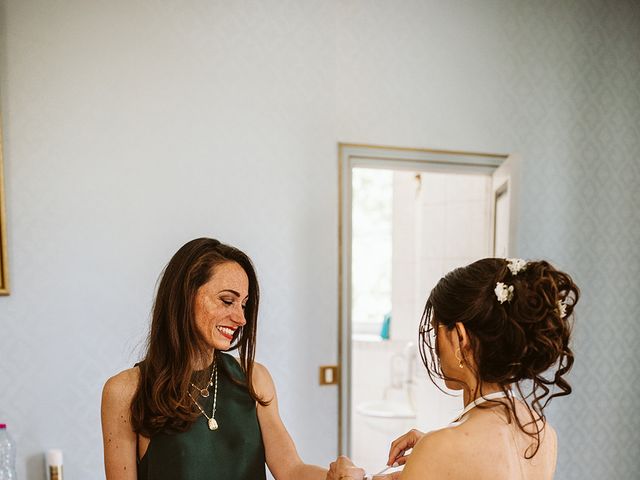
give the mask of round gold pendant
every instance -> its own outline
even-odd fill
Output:
[[[206,388],[204,388],[200,390],[200,395],[205,398],[209,396],[209,390]]]
[[[210,418],[208,421],[208,428],[213,431],[218,429],[218,425],[217,421],[213,418]]]

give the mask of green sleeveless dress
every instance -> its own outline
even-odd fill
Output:
[[[216,413],[215,417],[219,425],[218,429],[214,431],[209,430],[206,417],[200,415],[187,432],[177,433],[160,433],[152,436],[147,450],[138,463],[138,480],[266,480],[264,447],[258,421],[255,402],[250,396],[247,389],[232,382],[228,372],[238,379],[246,378],[239,364],[231,355],[218,353],[218,387]],[[205,412],[210,415],[213,403],[213,390],[208,398],[196,397]]]

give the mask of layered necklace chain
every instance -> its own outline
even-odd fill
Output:
[[[209,387],[214,386],[214,394],[212,411],[211,416],[207,415],[207,414],[195,398],[194,398],[189,391],[188,394],[201,413],[207,420],[208,428],[213,431],[218,429],[218,424],[214,417],[215,417],[216,407],[217,401],[218,379],[217,363],[214,355],[214,360],[210,377],[205,387],[201,388],[192,383],[191,386],[198,391],[201,397],[206,398],[209,396]]]

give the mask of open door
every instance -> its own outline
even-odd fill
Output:
[[[520,175],[520,158],[516,155],[511,155],[492,173],[492,199],[493,245],[493,256],[501,258],[514,257],[516,253],[518,206]]]
[[[424,293],[449,269],[484,257],[496,255],[514,255],[519,159],[508,155],[345,144],[339,144],[340,198],[340,268],[339,275],[340,295],[338,352],[339,376],[339,453],[350,456],[375,471],[388,450],[388,442],[411,427],[438,428],[449,420],[459,409],[443,402],[445,397],[422,375],[417,374],[418,357],[415,348],[418,321],[423,307]],[[380,242],[388,227],[390,231],[390,259]],[[363,292],[380,300],[380,309],[364,297]],[[365,282],[355,285],[362,278],[380,280],[372,286]],[[390,296],[391,308],[381,305],[385,295]],[[381,267],[375,263],[357,259],[380,258]],[[383,184],[373,179],[387,175],[391,178]],[[372,308],[366,312],[357,306],[364,303]],[[422,225],[429,227],[424,236]]]

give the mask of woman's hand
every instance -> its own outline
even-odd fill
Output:
[[[362,468],[357,468],[349,458],[345,456],[340,456],[336,461],[331,463],[329,471],[326,476],[326,480],[363,480],[365,472]]]
[[[391,444],[387,465],[392,465],[396,463],[403,466],[406,462],[409,455],[406,452],[414,447],[416,444],[425,434],[415,429],[410,430],[410,431],[394,440]]]

